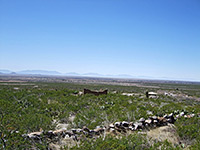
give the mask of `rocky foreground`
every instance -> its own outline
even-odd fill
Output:
[[[185,112],[175,111],[175,112],[161,116],[152,116],[146,119],[145,118],[141,118],[136,122],[126,122],[128,121],[116,122],[111,124],[107,126],[98,126],[94,129],[90,129],[85,126],[81,129],[80,128],[68,130],[64,128],[57,130],[44,131],[34,132],[27,134],[21,135],[25,138],[27,138],[34,141],[35,142],[40,142],[45,139],[45,140],[49,141],[49,145],[50,149],[59,149],[64,146],[71,147],[78,143],[81,140],[85,138],[96,138],[101,137],[105,138],[106,135],[110,134],[116,136],[121,134],[125,134],[129,133],[130,134],[135,131],[148,131],[147,136],[149,135],[153,137],[156,137],[156,132],[160,132],[161,128],[157,131],[155,132],[152,131],[159,127],[168,126],[166,129],[162,128],[162,130],[166,130],[170,126],[180,117],[191,118],[195,116],[193,113],[189,114]],[[200,117],[199,115],[198,113],[198,117]],[[173,140],[176,141],[178,140]]]

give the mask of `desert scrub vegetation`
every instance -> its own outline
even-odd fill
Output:
[[[161,149],[163,150],[167,149],[174,150],[181,150],[182,148],[178,146],[176,147],[175,147],[170,143],[168,141],[160,142],[156,142],[155,144],[151,145],[145,137],[139,134],[135,133],[127,136],[123,136],[119,138],[118,138],[111,136],[107,136],[104,140],[103,138],[99,138],[95,140],[87,139],[81,142],[81,144],[70,149],[75,150],[83,150],[81,149],[88,150],[103,150],[101,149],[108,150],[134,150],[132,149],[141,150],[157,150]]]
[[[82,143],[78,146],[73,147],[72,150],[78,150],[82,149],[89,150],[95,149],[96,150],[103,150],[101,149],[109,150],[113,149],[120,150],[124,150],[141,149],[146,149],[148,148],[148,144],[146,140],[142,136],[137,134],[132,134],[134,135],[124,136],[120,138],[117,138],[112,136],[108,136],[104,138],[106,139],[101,138],[95,139],[97,140],[87,139],[81,142]]]
[[[38,149],[46,149],[50,142],[43,138],[40,142],[32,141],[22,136],[24,134],[41,130],[45,131],[52,130],[55,128],[57,122],[68,124],[68,128],[82,128],[84,125],[93,130],[97,126],[103,126],[118,121],[136,121],[142,117],[147,118],[153,115],[163,115],[178,110],[190,113],[191,112],[195,114],[196,116],[192,118],[180,118],[175,123],[179,135],[185,146],[190,145],[190,149],[198,149],[200,141],[200,120],[197,114],[200,113],[200,103],[195,101],[179,101],[172,97],[161,96],[157,99],[149,99],[139,96],[129,96],[121,95],[122,92],[130,92],[143,94],[148,90],[157,91],[153,88],[151,89],[142,87],[95,84],[84,84],[62,83],[33,82],[28,85],[15,85],[11,83],[7,85],[0,85],[0,149],[29,149],[35,147]],[[131,135],[118,138],[111,136],[106,136],[105,138],[93,139],[85,139],[80,142],[80,144],[72,148],[73,149],[125,149],[156,149],[160,148],[167,149],[178,149],[182,146],[173,147],[168,141],[162,142],[157,141],[151,146],[143,135],[135,134]],[[77,95],[78,91],[83,90],[83,88],[96,89],[104,89],[106,88],[111,92],[107,95],[96,96],[88,94],[89,95]],[[193,96],[197,96],[198,94],[199,86],[185,85],[180,85],[180,87],[184,87],[183,93],[184,92]],[[170,86],[175,89],[176,85],[162,85],[162,89],[170,89]],[[73,121],[68,118],[72,115],[76,116]],[[117,91],[117,93],[113,95],[112,91]]]
[[[186,118],[182,118],[178,120],[175,124],[177,128],[178,133],[181,138],[184,142],[185,143],[189,145],[194,144],[189,148],[194,149],[200,149],[200,121],[199,117],[195,117],[188,119]]]

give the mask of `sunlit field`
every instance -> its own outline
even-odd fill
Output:
[[[161,149],[181,149],[185,148],[196,149],[200,149],[200,103],[199,99],[200,95],[200,85],[198,84],[146,83],[146,87],[126,86],[102,84],[61,83],[55,82],[0,82],[0,126],[1,132],[0,149],[29,149],[33,148],[40,149],[54,148],[75,149]],[[146,128],[139,130],[113,134],[106,134],[94,137],[85,136],[75,140],[71,137],[66,143],[66,137],[61,137],[49,138],[45,136],[48,131],[53,130],[60,129],[64,126],[66,130],[79,129],[86,127],[91,130],[97,127],[108,127],[111,123],[124,121],[131,122],[135,122],[142,118],[146,119],[152,116],[161,116],[172,113],[181,113],[182,111],[186,115],[194,114],[191,118],[185,117],[176,118],[174,125],[175,130],[177,134],[178,143],[170,143],[170,139],[161,141],[155,139],[153,140],[146,134],[157,127]],[[108,94],[96,96],[91,94],[80,94],[85,87],[92,90],[108,89]],[[36,131],[43,131],[38,141],[25,135]],[[145,91],[153,91],[158,93],[158,97],[154,98],[146,98]],[[131,96],[127,96],[127,93],[132,94]],[[64,138],[65,142],[62,142]]]

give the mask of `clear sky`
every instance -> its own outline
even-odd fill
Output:
[[[158,78],[165,77],[172,79],[174,78],[200,81],[200,0],[0,0],[0,69],[6,69],[14,71],[27,70],[54,70],[64,73],[71,72],[84,73],[93,72],[101,74],[127,74],[135,76],[149,76]]]

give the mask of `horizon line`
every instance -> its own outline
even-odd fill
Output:
[[[175,81],[182,82],[180,81],[187,82],[200,82],[200,80],[196,79],[181,78],[165,77],[155,77],[143,75],[136,76],[129,74],[102,74],[94,72],[81,73],[75,72],[69,72],[65,73],[53,70],[40,70],[42,69],[35,70],[33,69],[29,70],[13,71],[6,69],[0,69],[0,75],[32,75],[49,76],[55,76],[72,77],[83,77],[100,78],[107,78],[124,79],[129,79],[146,80],[156,80],[171,81]],[[24,71],[39,71],[54,72],[59,74],[54,74],[48,73],[50,74],[40,73],[19,73]],[[1,71],[9,71],[9,73],[4,73]]]

